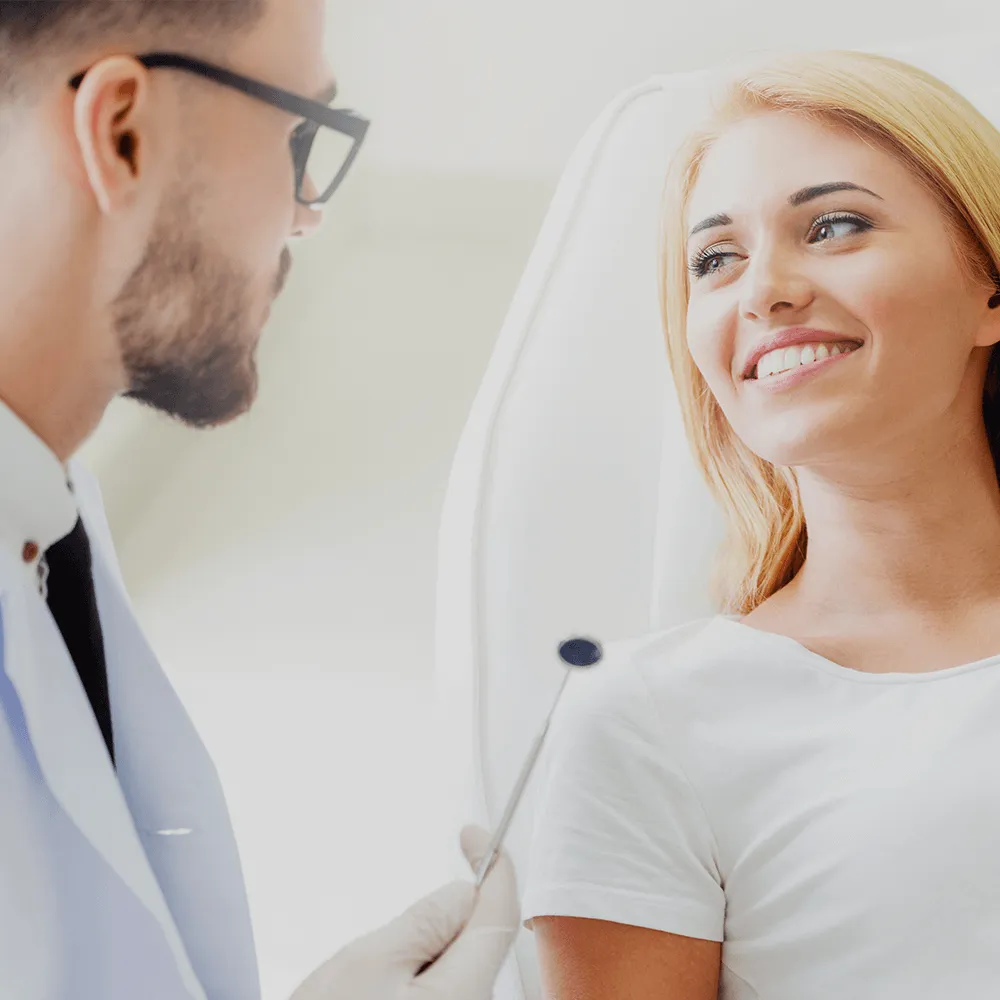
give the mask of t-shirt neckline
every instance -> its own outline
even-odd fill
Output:
[[[826,673],[859,683],[880,684],[903,684],[939,681],[975,672],[988,667],[1000,665],[1000,652],[978,660],[925,672],[896,671],[881,673],[866,672],[837,663],[810,649],[791,637],[778,633],[769,632],[741,623],[739,615],[716,614],[713,619],[729,627],[733,627],[746,637],[752,637],[763,643],[772,642],[794,652],[807,664]]]

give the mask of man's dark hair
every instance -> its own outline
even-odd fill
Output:
[[[262,16],[266,0],[0,0],[0,88],[7,92],[20,89],[38,75],[38,63],[50,56],[63,56],[76,50],[85,51],[106,39],[126,42],[133,40],[141,46],[169,45],[187,38],[197,38],[217,52],[226,34],[234,35],[251,29]]]

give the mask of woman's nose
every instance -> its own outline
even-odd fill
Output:
[[[749,319],[765,319],[783,311],[797,311],[809,305],[815,296],[811,282],[797,265],[791,254],[777,250],[768,250],[754,254],[743,274],[740,306],[742,315]]]

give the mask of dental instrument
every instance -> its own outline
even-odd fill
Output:
[[[475,883],[477,890],[481,888],[499,857],[504,840],[538,759],[553,717],[573,670],[567,670],[548,714],[530,749],[506,806],[500,822],[488,845],[487,851],[477,869]],[[558,655],[569,668],[589,668],[599,663],[603,656],[603,649],[597,641],[581,637],[575,637],[562,642],[558,648]],[[421,975],[439,959],[435,959],[424,964],[418,971],[417,976]]]
[[[480,888],[497,861],[505,837],[538,759],[552,720],[572,671],[567,670],[548,715],[528,754],[499,824],[490,842],[489,847],[476,872],[476,887]],[[581,637],[565,640],[559,647],[558,652],[565,665],[576,668],[589,668],[597,664],[604,655],[600,643]]]

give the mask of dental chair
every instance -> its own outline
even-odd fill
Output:
[[[704,115],[718,71],[656,77],[617,97],[587,132],[568,163],[506,318],[459,444],[443,507],[439,551],[436,639],[436,679],[449,764],[456,770],[455,818],[495,829],[525,757],[565,674],[556,647],[568,636],[584,636],[605,642],[668,628],[717,611],[708,595],[710,562],[723,533],[722,515],[696,469],[686,440],[666,358],[658,301],[659,209],[668,160],[680,140]],[[1000,123],[999,38],[965,35],[876,50],[918,64],[954,86],[996,123]],[[498,1000],[541,1000],[534,936],[524,929],[496,988]],[[527,871],[534,801],[530,784],[505,844],[521,875]]]

